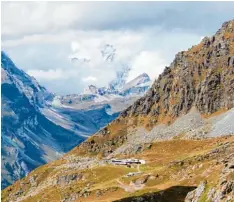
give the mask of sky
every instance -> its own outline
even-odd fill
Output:
[[[199,43],[204,36],[211,36],[220,28],[223,22],[234,18],[234,2],[60,2],[9,2],[2,2],[1,23],[2,50],[6,52],[19,68],[35,78],[50,91],[59,94],[82,93],[84,88],[91,84],[101,87],[107,86],[110,81],[115,78],[116,72],[127,66],[131,69],[128,77],[128,81],[143,73],[147,73],[153,81],[163,71],[164,67],[170,65],[176,53]],[[111,61],[103,59],[102,53],[108,43],[112,48],[107,50],[113,53],[115,58]]]

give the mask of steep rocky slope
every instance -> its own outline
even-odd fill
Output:
[[[234,117],[233,111],[234,101],[234,23],[233,20],[223,24],[222,28],[212,37],[203,39],[201,43],[188,50],[177,54],[170,67],[166,67],[164,71],[146,94],[127,109],[115,120],[60,159],[35,170],[26,177],[3,191],[2,200],[7,201],[128,201],[182,201],[186,200],[191,201],[207,201],[233,201],[233,174],[232,155],[234,151],[234,129],[232,121]],[[136,158],[145,160],[146,164],[127,167],[123,165],[115,166],[111,164],[110,158]],[[126,175],[135,171],[135,176]],[[220,178],[225,178],[226,182],[220,182]],[[200,182],[206,180],[205,184],[199,186]],[[224,197],[216,200],[219,196]]]
[[[233,21],[224,23],[221,29],[213,36],[209,38],[205,37],[199,45],[194,46],[187,51],[183,51],[177,54],[174,60],[170,66],[166,67],[164,71],[155,82],[147,94],[136,102],[124,112],[122,113],[122,117],[129,116],[152,117],[153,120],[147,122],[149,125],[153,121],[157,122],[166,118],[167,117],[173,118],[186,113],[194,106],[203,114],[210,114],[222,109],[231,109],[234,105],[234,96],[233,92],[234,86],[233,74],[234,58],[234,28]]]
[[[201,43],[186,51],[181,52],[176,55],[174,60],[169,67],[166,67],[164,71],[154,83],[148,92],[127,109],[121,113],[119,117],[108,126],[93,136],[77,149],[82,153],[88,153],[85,151],[90,151],[90,153],[101,153],[105,156],[109,155],[114,150],[125,142],[131,129],[138,128],[142,126],[150,130],[162,124],[171,125],[175,120],[178,117],[186,114],[194,108],[205,118],[215,113],[220,113],[232,108],[234,105],[234,22],[230,21],[223,24],[214,36],[204,38]],[[176,134],[185,132],[182,129]],[[172,138],[170,134],[168,138]]]
[[[85,139],[85,138],[74,133],[74,132],[55,124],[48,119],[40,112],[40,108],[44,108],[51,99],[53,95],[37,83],[35,79],[32,78],[16,67],[7,55],[3,52],[1,52],[1,69],[2,73],[1,94],[1,135],[1,149],[2,153],[1,157],[2,163],[2,188],[3,188],[15,181],[28,174],[32,170],[39,166],[56,159],[79,143]]]

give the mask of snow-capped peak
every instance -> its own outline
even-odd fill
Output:
[[[125,84],[123,89],[127,89],[129,88],[138,86],[143,85],[151,81],[149,76],[147,75],[149,74],[144,73],[140,75],[134,79]]]

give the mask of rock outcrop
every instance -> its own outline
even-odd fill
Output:
[[[165,116],[176,117],[187,112],[194,106],[203,114],[210,114],[222,109],[231,109],[234,105],[234,25],[234,21],[224,22],[221,29],[211,38],[206,37],[197,45],[186,51],[179,52],[170,66],[165,68],[164,72],[160,75],[146,95],[137,101],[121,114],[123,117],[130,116],[146,116],[153,117],[155,121],[160,121],[160,116],[167,117]]]
[[[185,199],[185,202],[197,202],[201,201],[208,202],[229,202],[233,201],[234,193],[234,177],[233,179],[234,171],[234,156],[233,154],[225,158],[222,162],[224,166],[224,167],[220,175],[219,183],[215,186],[210,186],[206,181],[202,182],[201,183],[196,189],[188,193]]]

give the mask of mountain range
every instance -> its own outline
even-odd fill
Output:
[[[89,86],[90,91],[85,94],[68,95],[60,97],[48,91],[42,86],[32,77],[28,75],[23,71],[17,68],[10,58],[3,52],[1,52],[1,64],[2,82],[1,86],[2,106],[2,188],[23,177],[37,167],[56,159],[86,139],[90,134],[94,133],[106,125],[118,116],[119,112],[131,104],[149,88],[149,77],[145,74],[136,78],[137,83],[126,83],[127,88],[124,89],[124,93],[118,92],[113,86],[112,89],[100,88]],[[114,82],[117,84],[121,79],[121,86],[126,81],[119,75]],[[92,88],[102,89],[103,93],[92,92]],[[118,109],[112,112],[111,102]]]
[[[225,202],[234,200],[234,121],[234,19],[224,23],[220,29],[211,37],[206,37],[198,44],[185,51],[179,52],[175,57],[170,66],[166,67],[143,96],[125,109],[112,121],[56,161],[51,162],[32,171],[24,178],[3,190],[2,201],[61,201],[65,202],[78,201],[107,201],[130,202],[144,201],[175,202],[210,202]],[[93,103],[101,97],[109,95],[109,90],[111,95],[125,96],[126,89],[134,83],[141,86],[136,78],[135,81],[122,85],[121,90],[117,88],[108,88],[103,91],[92,85],[87,91],[95,98],[87,98]],[[58,104],[66,105],[71,104],[74,108],[78,102],[74,103],[74,99],[57,97]],[[148,81],[142,74],[140,80]],[[86,107],[92,109],[92,103]],[[132,94],[132,88],[128,93]]]

